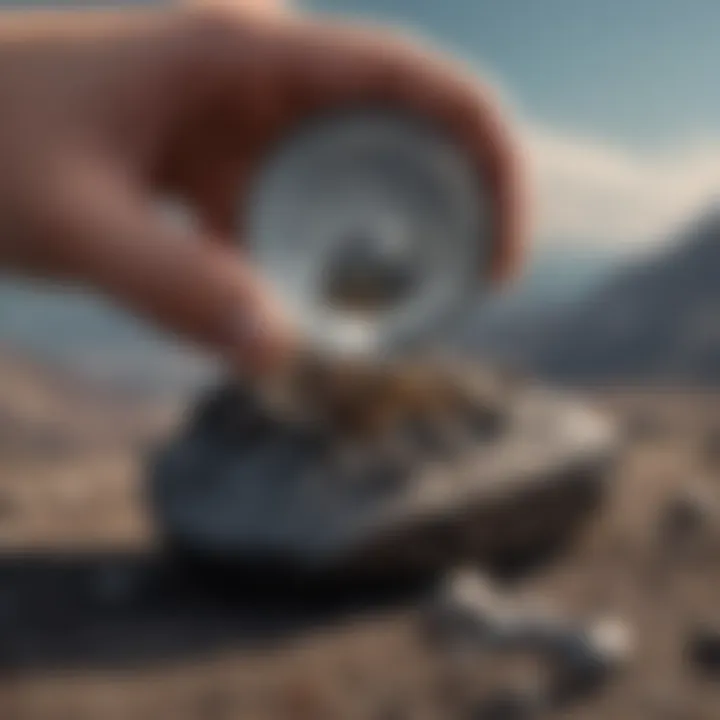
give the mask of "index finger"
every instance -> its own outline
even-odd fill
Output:
[[[416,41],[403,38],[390,31],[323,21],[313,23],[304,32],[299,30],[295,42],[296,61],[288,64],[301,69],[306,84],[313,86],[319,104],[330,106],[362,101],[379,102],[414,111],[434,121],[465,149],[491,195],[493,216],[491,276],[498,281],[510,276],[520,263],[528,221],[527,193],[522,150],[507,111],[503,109],[497,93],[462,65]]]
[[[242,173],[251,175],[251,168],[261,163],[266,153],[294,127],[308,118],[343,108],[368,105],[415,112],[441,127],[464,148],[489,192],[493,210],[491,276],[497,280],[506,279],[521,259],[528,217],[522,153],[507,112],[503,110],[496,94],[469,70],[417,40],[409,40],[389,29],[283,12],[264,23],[245,24],[238,14],[214,11],[204,16],[204,39],[196,44],[195,91],[188,87],[189,96],[198,91],[206,97],[224,98],[223,110],[231,121],[256,140],[252,149],[244,148]],[[248,75],[255,67],[254,97],[238,90],[248,87]],[[236,198],[229,178],[228,198]]]

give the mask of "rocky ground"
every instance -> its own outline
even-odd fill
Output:
[[[653,391],[592,393],[626,425],[630,445],[614,478],[608,503],[575,544],[550,564],[521,577],[493,581],[498,590],[547,605],[562,616],[579,622],[599,616],[615,618],[632,638],[625,658],[607,677],[543,703],[534,701],[548,682],[549,662],[532,655],[519,657],[438,643],[424,632],[424,595],[335,598],[258,594],[246,587],[226,595],[203,587],[154,553],[152,527],[143,513],[141,467],[153,440],[171,429],[177,411],[168,405],[148,407],[141,399],[100,394],[20,361],[3,361],[0,385],[0,717],[4,720],[264,720],[397,720],[561,717],[684,720],[719,717],[720,698],[720,566],[720,395]]]

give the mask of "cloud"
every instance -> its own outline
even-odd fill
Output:
[[[532,170],[538,228],[538,243],[543,245],[576,243],[612,245],[617,250],[635,250],[653,246],[671,237],[673,229],[705,209],[720,196],[720,139],[677,143],[665,149],[644,153],[612,146],[597,140],[564,134],[527,122],[522,131]]]

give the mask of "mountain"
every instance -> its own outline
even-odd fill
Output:
[[[720,380],[720,209],[713,209],[686,228],[677,240],[651,255],[638,260],[619,271],[586,299],[562,313],[546,318],[546,322],[529,334],[516,327],[515,352],[522,355],[526,365],[546,377],[573,382],[602,381],[620,381],[642,382],[669,381],[687,384],[717,384]]]
[[[576,307],[599,288],[627,262],[625,256],[617,251],[579,242],[574,245],[542,249],[531,253],[522,276],[507,289],[482,301],[463,329],[462,345],[474,353],[510,361],[514,364],[524,365],[528,349],[540,344],[543,335],[557,317],[563,317],[570,308]]]
[[[6,347],[32,357],[52,366],[64,367],[106,386],[141,392],[185,392],[208,380],[215,369],[207,359],[154,330],[100,299],[78,291],[24,281],[4,280],[0,285],[0,340]],[[614,268],[614,256],[608,253],[564,250],[537,253],[528,265],[528,272],[512,291],[499,298],[480,303],[478,309],[470,314],[467,331],[471,348],[480,349],[488,345],[496,349],[502,345],[505,332],[510,331],[510,341],[516,339],[522,326],[537,327],[542,325],[537,318],[557,314],[557,307],[565,307],[596,287]]]

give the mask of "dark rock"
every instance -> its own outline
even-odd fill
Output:
[[[467,453],[480,446],[479,440],[456,435],[453,428],[426,426],[411,448],[405,443],[396,461],[385,455],[384,442],[393,437],[347,437],[335,426],[328,427],[328,444],[314,442],[310,429],[275,415],[271,418],[245,406],[242,393],[232,388],[221,389],[200,405],[194,424],[156,457],[149,494],[162,536],[174,547],[194,548],[193,557],[236,556],[240,561],[272,557],[309,574],[345,573],[381,576],[435,572],[458,562],[502,562],[503,557],[536,553],[539,547],[559,548],[600,503],[617,449],[617,434],[611,421],[579,401],[560,393],[529,386],[505,402],[507,428],[492,442],[482,444],[482,457],[469,466],[464,448],[454,448],[455,440],[468,441]],[[346,443],[361,445],[350,447],[350,457],[335,461]],[[416,547],[432,544],[433,553],[417,553]]]
[[[426,625],[430,632],[431,638],[446,646],[455,646],[460,645],[474,649],[485,649],[496,642],[498,614],[501,602],[497,589],[489,579],[472,569],[454,571],[443,583],[436,596],[427,608]]]
[[[629,662],[634,652],[634,638],[628,625],[618,619],[604,619],[589,623],[578,623],[557,612],[539,606],[535,598],[519,599],[501,593],[482,576],[468,571],[454,575],[441,590],[432,616],[435,635],[452,648],[481,652],[512,652],[535,656],[547,662],[552,672],[552,696],[555,702],[565,702],[599,690]]]
[[[581,628],[567,634],[556,649],[555,655],[557,664],[554,682],[554,700],[563,702],[573,700],[601,690],[609,681],[628,665],[634,653],[634,640],[631,630],[624,622],[614,619],[599,620],[585,628]]]
[[[188,433],[206,436],[235,443],[251,441],[271,423],[264,415],[257,397],[248,388],[236,383],[221,385],[202,398],[193,411],[188,426]]]

